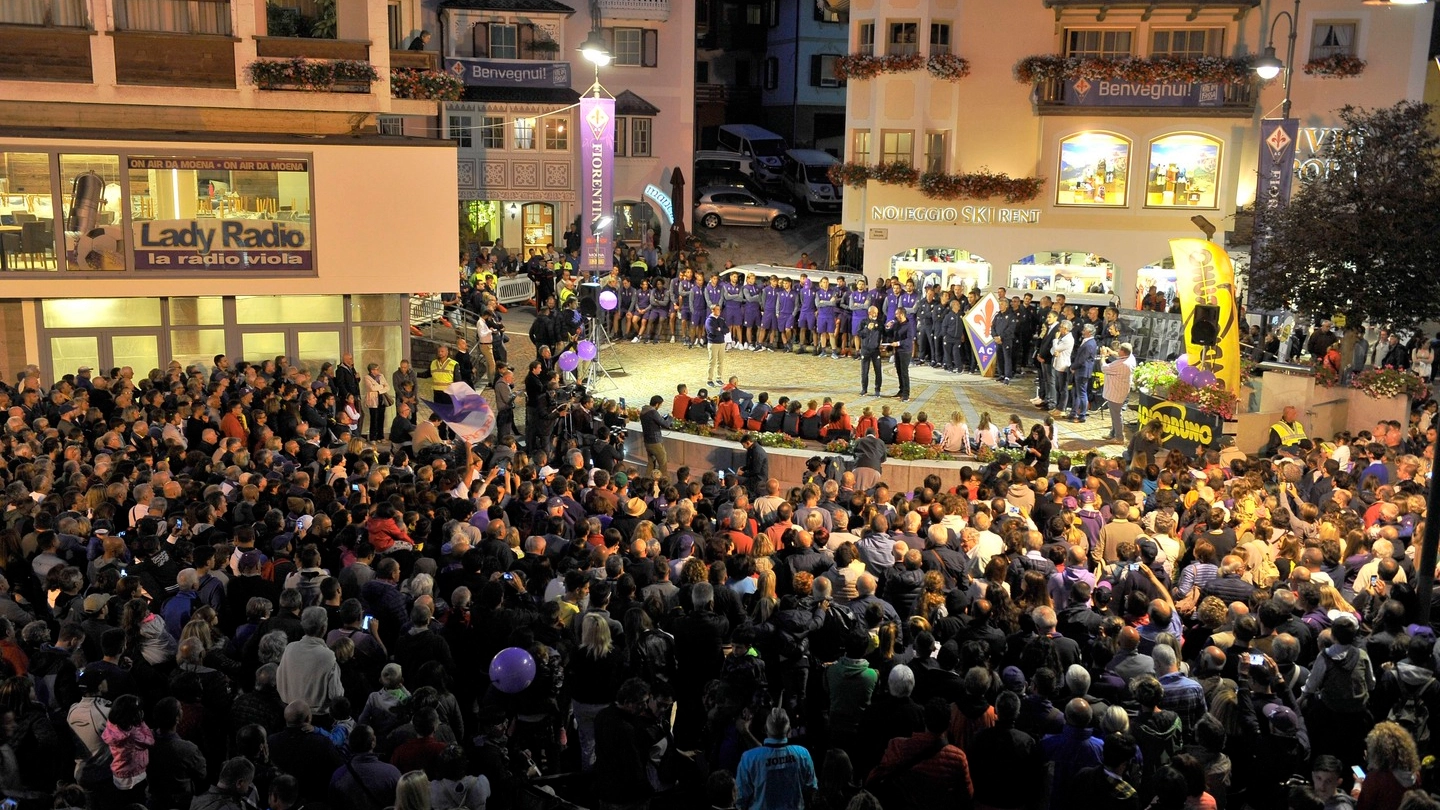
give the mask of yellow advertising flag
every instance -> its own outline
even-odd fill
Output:
[[[1176,293],[1181,302],[1184,338],[1189,362],[1197,368],[1206,368],[1233,393],[1239,394],[1240,358],[1240,324],[1235,292],[1234,267],[1227,253],[1214,243],[1196,238],[1170,239],[1176,274]],[[1202,347],[1190,341],[1197,303],[1219,307],[1217,344],[1212,347]]]

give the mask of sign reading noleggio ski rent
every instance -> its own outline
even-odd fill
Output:
[[[315,270],[309,162],[306,158],[202,156],[130,156],[128,162],[132,200],[130,225],[135,269],[166,271],[256,271],[309,272]],[[154,218],[141,218],[141,211]]]

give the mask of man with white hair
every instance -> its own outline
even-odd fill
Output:
[[[179,639],[182,631],[197,606],[199,581],[198,572],[193,568],[186,568],[179,571],[176,577],[177,593],[166,601],[161,611],[167,630],[174,639]]]
[[[281,699],[288,703],[300,701],[322,713],[327,712],[332,700],[345,694],[340,671],[335,655],[326,644],[324,638],[328,624],[328,613],[324,607],[314,606],[305,609],[301,615],[301,625],[305,635],[301,639],[288,644],[279,664],[276,685]]]

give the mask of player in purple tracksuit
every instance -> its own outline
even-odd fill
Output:
[[[777,317],[777,300],[780,290],[778,278],[772,275],[767,280],[761,291],[761,301],[760,338],[767,349],[772,349],[779,340],[780,335]]]
[[[882,310],[885,316],[886,324],[895,320],[895,313],[899,306],[899,297],[900,291],[898,281],[892,278],[891,282],[885,293]]]
[[[618,302],[617,306],[613,313],[611,332],[613,339],[622,340],[626,338],[625,328],[629,325],[636,291],[627,275],[621,278],[620,287],[616,290]]]
[[[752,351],[760,351],[762,348],[759,337],[760,328],[762,288],[757,282],[754,274],[750,273],[746,275],[746,282],[742,288],[743,307],[742,314],[742,339],[746,342],[742,345]]]
[[[872,300],[872,293],[866,289],[866,281],[862,278],[856,281],[855,288],[849,295],[848,299],[851,313],[848,333],[855,349],[853,356],[858,357],[859,353],[858,335],[862,326],[868,315],[868,310]]]
[[[819,355],[819,342],[817,333],[816,310],[816,299],[817,285],[808,279],[808,275],[802,274],[796,291],[798,300],[796,328],[802,352],[805,345],[811,345]]]
[[[672,335],[677,334],[674,328],[678,325],[680,338],[688,338],[692,303],[692,296],[696,293],[692,277],[692,271],[688,268],[681,270],[681,274],[672,287],[672,322],[671,327]],[[678,324],[674,322],[678,314]]]
[[[626,321],[628,330],[633,334],[632,343],[640,343],[644,337],[645,323],[652,306],[652,296],[649,279],[642,279],[639,290],[634,294]]]
[[[793,341],[797,314],[798,294],[792,289],[793,285],[791,279],[787,278],[780,281],[780,289],[776,297],[776,317],[777,327],[780,331],[782,345],[785,351],[794,351]]]
[[[704,326],[712,307],[717,306],[723,306],[723,292],[718,275],[712,275],[696,297],[695,302],[697,306],[692,309],[692,314],[698,314],[694,330],[696,336],[692,345],[704,348],[706,339],[704,331]]]
[[[647,333],[651,344],[660,343],[667,334],[662,334],[668,324],[670,328],[669,335],[673,342],[673,321],[674,313],[670,292],[664,279],[660,278],[655,281],[654,287],[651,292],[651,308],[645,317],[645,323],[641,326]]]
[[[838,346],[835,340],[838,322],[840,291],[831,289],[828,277],[820,279],[819,288],[815,294],[816,318],[816,341],[817,355],[822,355],[827,347],[833,359],[839,357]]]
[[[740,344],[743,339],[743,290],[740,273],[733,271],[727,271],[725,281],[722,282],[723,302],[722,311],[724,319],[732,337],[732,348],[741,348]]]

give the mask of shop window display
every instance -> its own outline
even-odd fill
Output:
[[[890,261],[890,272],[904,282],[916,277],[917,288],[938,285],[945,289],[958,284],[963,291],[989,288],[992,274],[992,265],[983,258],[962,249],[947,247],[920,247],[894,254]]]
[[[1065,293],[1069,299],[1085,301],[1114,294],[1115,267],[1112,262],[1093,253],[1061,251],[1034,253],[1012,265],[1010,275],[1010,290],[1018,294],[1027,291],[1052,294]]]
[[[1220,141],[1200,134],[1179,133],[1163,136],[1151,142],[1146,194],[1146,207],[1183,207],[1212,209],[1217,207],[1217,192],[1221,155]]]
[[[1128,176],[1131,148],[1129,140],[1116,135],[1100,132],[1083,132],[1061,140],[1056,205],[1074,205],[1124,207],[1127,202]]]

